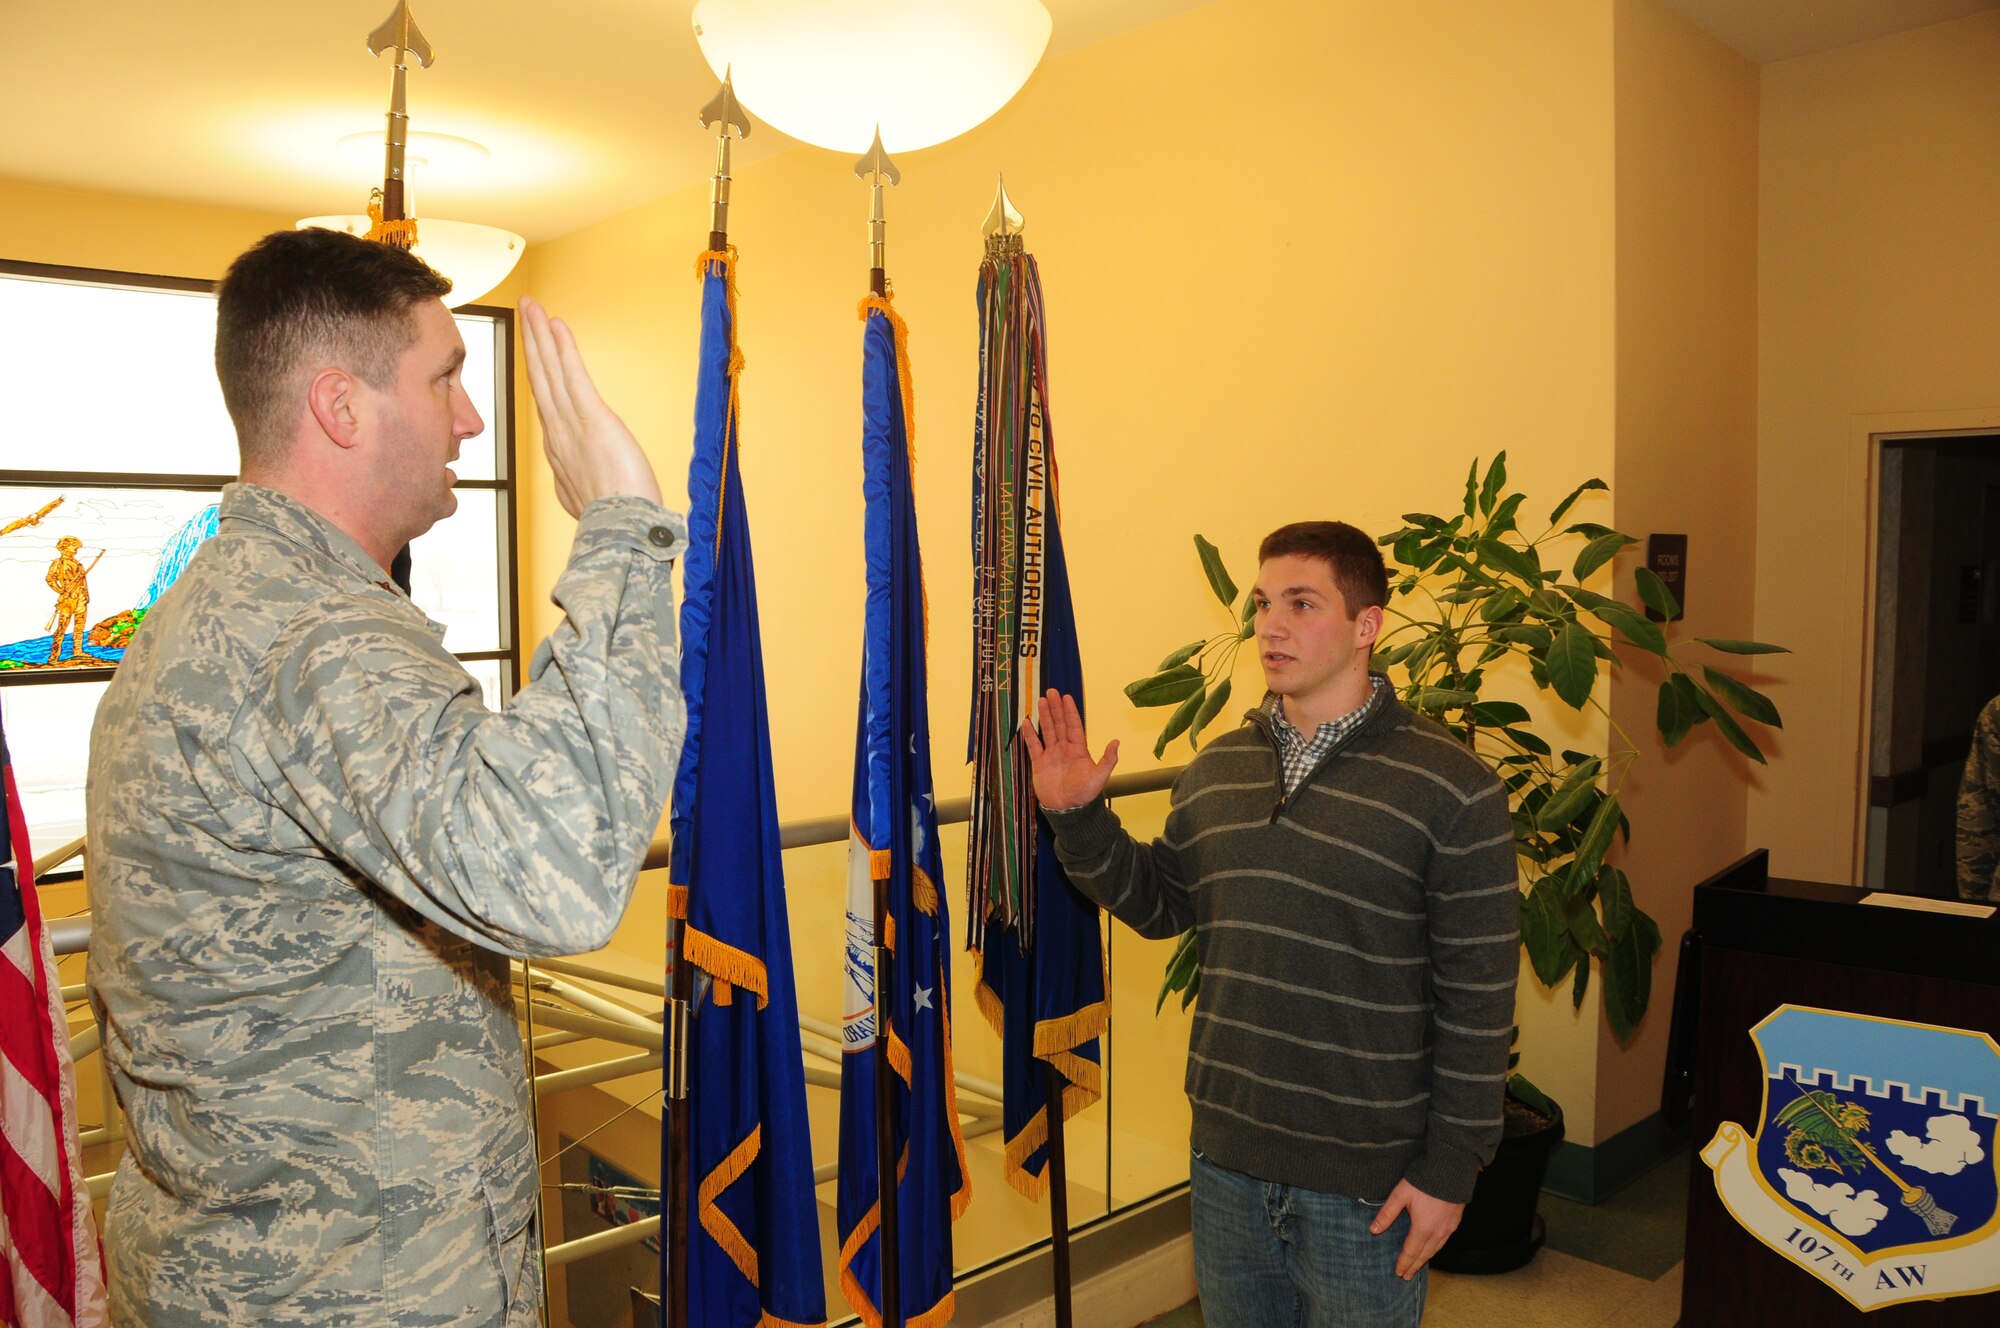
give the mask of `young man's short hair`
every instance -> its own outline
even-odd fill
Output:
[[[451,282],[407,251],[333,230],[309,228],[268,234],[234,262],[219,285],[215,361],[224,400],[235,426],[243,465],[273,459],[288,444],[306,372],[336,362],[378,388],[392,384],[397,359],[418,337],[409,310],[424,300],[441,298],[451,290]]]
[[[1278,557],[1297,556],[1317,559],[1328,563],[1334,584],[1344,598],[1350,617],[1366,608],[1385,606],[1388,594],[1386,565],[1376,541],[1352,525],[1336,521],[1311,521],[1288,524],[1268,534],[1259,546],[1259,563]]]

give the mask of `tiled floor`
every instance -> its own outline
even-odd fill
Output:
[[[1678,1322],[1689,1155],[1684,1151],[1665,1160],[1600,1205],[1588,1206],[1545,1195],[1539,1207],[1548,1229],[1548,1243],[1529,1265],[1510,1274],[1482,1277],[1432,1273],[1424,1322],[1427,1328],[1586,1328],[1672,1328]],[[1153,1321],[1147,1328],[1200,1328],[1205,1323],[1197,1302]]]

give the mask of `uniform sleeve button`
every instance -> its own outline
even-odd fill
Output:
[[[675,541],[674,533],[668,528],[663,526],[655,526],[650,529],[648,536],[651,543],[657,547],[664,549],[672,547]]]

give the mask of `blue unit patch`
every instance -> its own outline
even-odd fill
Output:
[[[1725,1120],[1703,1153],[1727,1210],[1752,1234],[1866,1311],[1907,1300],[1981,1294],[2000,1287],[2000,1162],[1995,1145],[2000,1118],[2000,1048],[1985,1034],[1785,1004],[1751,1030],[1764,1068],[1763,1106],[1755,1134]]]

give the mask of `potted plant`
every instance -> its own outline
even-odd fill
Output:
[[[1601,524],[1563,520],[1585,493],[1609,489],[1600,479],[1587,480],[1555,506],[1542,533],[1531,538],[1517,523],[1526,495],[1508,491],[1504,451],[1482,472],[1476,458],[1468,474],[1461,509],[1448,518],[1416,511],[1382,539],[1390,572],[1390,597],[1373,665],[1391,674],[1406,705],[1432,718],[1492,765],[1508,790],[1522,883],[1520,930],[1536,978],[1550,987],[1569,980],[1574,1005],[1581,1006],[1595,968],[1601,975],[1603,1004],[1616,1037],[1628,1040],[1647,1010],[1660,928],[1636,903],[1624,872],[1604,860],[1616,837],[1632,833],[1616,789],[1638,751],[1612,721],[1618,750],[1605,755],[1557,749],[1537,731],[1527,706],[1488,696],[1495,681],[1525,682],[1574,709],[1610,714],[1596,695],[1598,681],[1624,650],[1639,650],[1665,667],[1654,721],[1669,748],[1711,721],[1729,745],[1761,764],[1765,758],[1747,725],[1782,726],[1776,705],[1738,677],[1689,655],[1693,643],[1733,657],[1783,653],[1783,648],[1753,641],[1706,638],[1671,644],[1659,622],[1677,618],[1680,609],[1670,589],[1643,566],[1634,573],[1640,606],[1589,589],[1586,583],[1635,539]],[[1526,1219],[1487,1223],[1489,1194],[1476,1193],[1461,1229],[1438,1262],[1465,1271],[1498,1271],[1527,1262],[1540,1242],[1532,1203],[1561,1130],[1561,1110],[1517,1072],[1510,1073],[1507,1155],[1481,1174],[1480,1191],[1527,1185]],[[1239,650],[1254,634],[1252,595],[1239,595],[1218,548],[1197,534],[1194,541],[1206,579],[1234,626],[1170,652],[1151,675],[1127,685],[1126,695],[1139,707],[1173,707],[1154,747],[1156,758],[1184,734],[1192,747],[1228,702]],[[1166,968],[1159,1003],[1178,990],[1185,1008],[1200,990],[1193,932],[1183,935]],[[1526,1139],[1541,1156],[1525,1177],[1513,1163]]]

